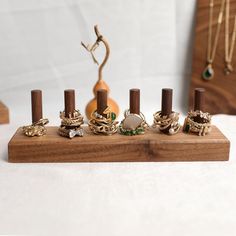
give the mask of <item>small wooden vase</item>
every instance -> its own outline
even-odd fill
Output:
[[[109,87],[104,80],[99,80],[95,85],[93,89],[94,97],[92,100],[90,100],[86,107],[85,112],[88,119],[91,119],[91,115],[97,108],[97,102],[96,98],[97,90],[101,89],[105,89],[109,92],[108,93],[109,96],[110,89]],[[115,113],[117,118],[119,114],[119,107],[117,103],[111,98],[108,96],[108,101],[107,101],[109,108],[110,106],[111,111]]]
[[[98,64],[98,63],[93,53],[97,47],[98,47],[100,42],[102,42],[106,48],[106,52],[105,57],[98,69],[98,80],[93,89],[94,97],[87,105],[85,111],[86,115],[88,119],[91,119],[91,115],[97,108],[96,94],[99,89],[104,89],[108,91],[108,96],[107,105],[109,106],[110,110],[116,114],[117,118],[119,114],[119,109],[118,105],[114,100],[109,97],[110,88],[102,78],[102,71],[108,59],[110,54],[110,50],[108,42],[106,40],[100,33],[97,26],[94,26],[95,33],[97,37],[97,39],[95,43],[90,47],[89,44],[87,47],[82,41],[81,43],[84,48],[91,53],[93,59],[96,64]]]

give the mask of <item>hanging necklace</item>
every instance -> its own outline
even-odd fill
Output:
[[[236,35],[236,16],[235,16],[233,32],[232,35],[230,49],[229,46],[229,27],[230,9],[230,0],[226,0],[226,7],[225,24],[225,73],[226,75],[230,74],[233,70],[232,63],[231,65],[234,48]]]
[[[213,63],[215,56],[217,46],[220,32],[223,16],[224,7],[225,3],[225,0],[223,0],[221,1],[221,5],[218,17],[217,25],[216,30],[214,42],[212,48],[212,30],[213,18],[213,14],[214,0],[210,0],[210,4],[209,19],[208,38],[207,60],[207,65],[202,74],[203,79],[207,80],[211,80],[214,76]]]

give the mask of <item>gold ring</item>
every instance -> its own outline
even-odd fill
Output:
[[[116,117],[116,114],[112,112],[111,111],[109,107],[107,107],[103,113],[106,114],[107,117],[101,116],[103,115],[98,114],[96,110],[91,114],[91,118],[88,123],[90,129],[94,134],[98,134],[111,135],[117,132],[117,121],[115,121]]]
[[[58,130],[59,135],[66,137],[72,138],[76,136],[78,136],[82,137],[83,135],[83,129],[79,127],[84,123],[83,117],[80,112],[79,110],[75,110],[67,115],[69,116],[67,118],[65,115],[65,111],[60,112],[61,124],[61,125]]]
[[[38,136],[42,136],[46,134],[46,128],[44,126],[49,123],[49,120],[45,118],[44,120],[43,118],[38,121],[31,124],[32,125],[24,126],[22,128],[23,132],[26,136],[31,137]]]
[[[168,116],[163,116],[161,113],[161,111],[159,111],[153,114],[154,118],[153,128],[154,128],[158,127],[160,131],[165,131],[163,130],[169,129],[168,132],[171,135],[176,134],[179,130],[181,126],[180,127],[179,120],[179,113],[175,112],[173,112]]]
[[[121,134],[130,136],[131,135],[135,135],[144,134],[146,129],[149,127],[142,112],[139,114],[130,113],[130,111],[128,108],[124,113],[124,118],[121,122],[119,126],[119,130]]]
[[[189,132],[198,133],[199,136],[204,136],[209,133],[211,132],[211,115],[208,113],[197,110],[198,111],[190,111],[185,119],[184,125],[183,128],[184,132]],[[195,120],[196,117],[198,117],[202,119],[202,121],[201,123],[196,121]]]

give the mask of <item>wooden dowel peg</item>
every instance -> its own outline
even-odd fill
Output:
[[[64,91],[64,95],[65,111],[65,116],[68,117],[69,117],[69,114],[73,113],[75,109],[75,90],[71,89],[66,90]]]
[[[140,114],[140,89],[138,89],[132,88],[134,89],[130,89],[130,98],[129,96],[130,102],[129,101],[130,106],[130,113],[136,114]]]
[[[107,90],[103,89],[99,89],[98,91],[97,89],[97,113],[101,115],[105,115],[103,113],[104,111],[107,107]]]
[[[172,112],[172,102],[173,90],[169,88],[166,88],[162,89],[162,103],[161,114],[164,116],[169,116]]]
[[[42,106],[42,91],[40,90],[32,90],[31,93],[31,98],[32,114],[32,123],[38,122],[41,118],[42,120],[43,115]]]
[[[195,112],[197,110],[204,111],[205,95],[205,89],[203,88],[197,88],[195,89],[194,102],[194,108]]]

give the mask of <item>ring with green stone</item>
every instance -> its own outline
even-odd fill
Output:
[[[129,136],[136,135],[144,134],[146,129],[148,126],[147,121],[146,123],[144,115],[140,112],[140,114],[134,114],[129,112],[131,111],[127,110],[124,113],[124,117],[125,117],[121,122],[119,126],[119,130],[121,134]]]
[[[185,121],[183,127],[183,131],[187,133],[192,132],[192,133],[196,133],[200,136],[204,136],[209,133],[211,132],[211,116],[209,113],[196,110],[198,111],[190,111],[185,119]],[[196,121],[195,120],[196,117],[200,117],[202,120],[202,122],[201,123]]]

